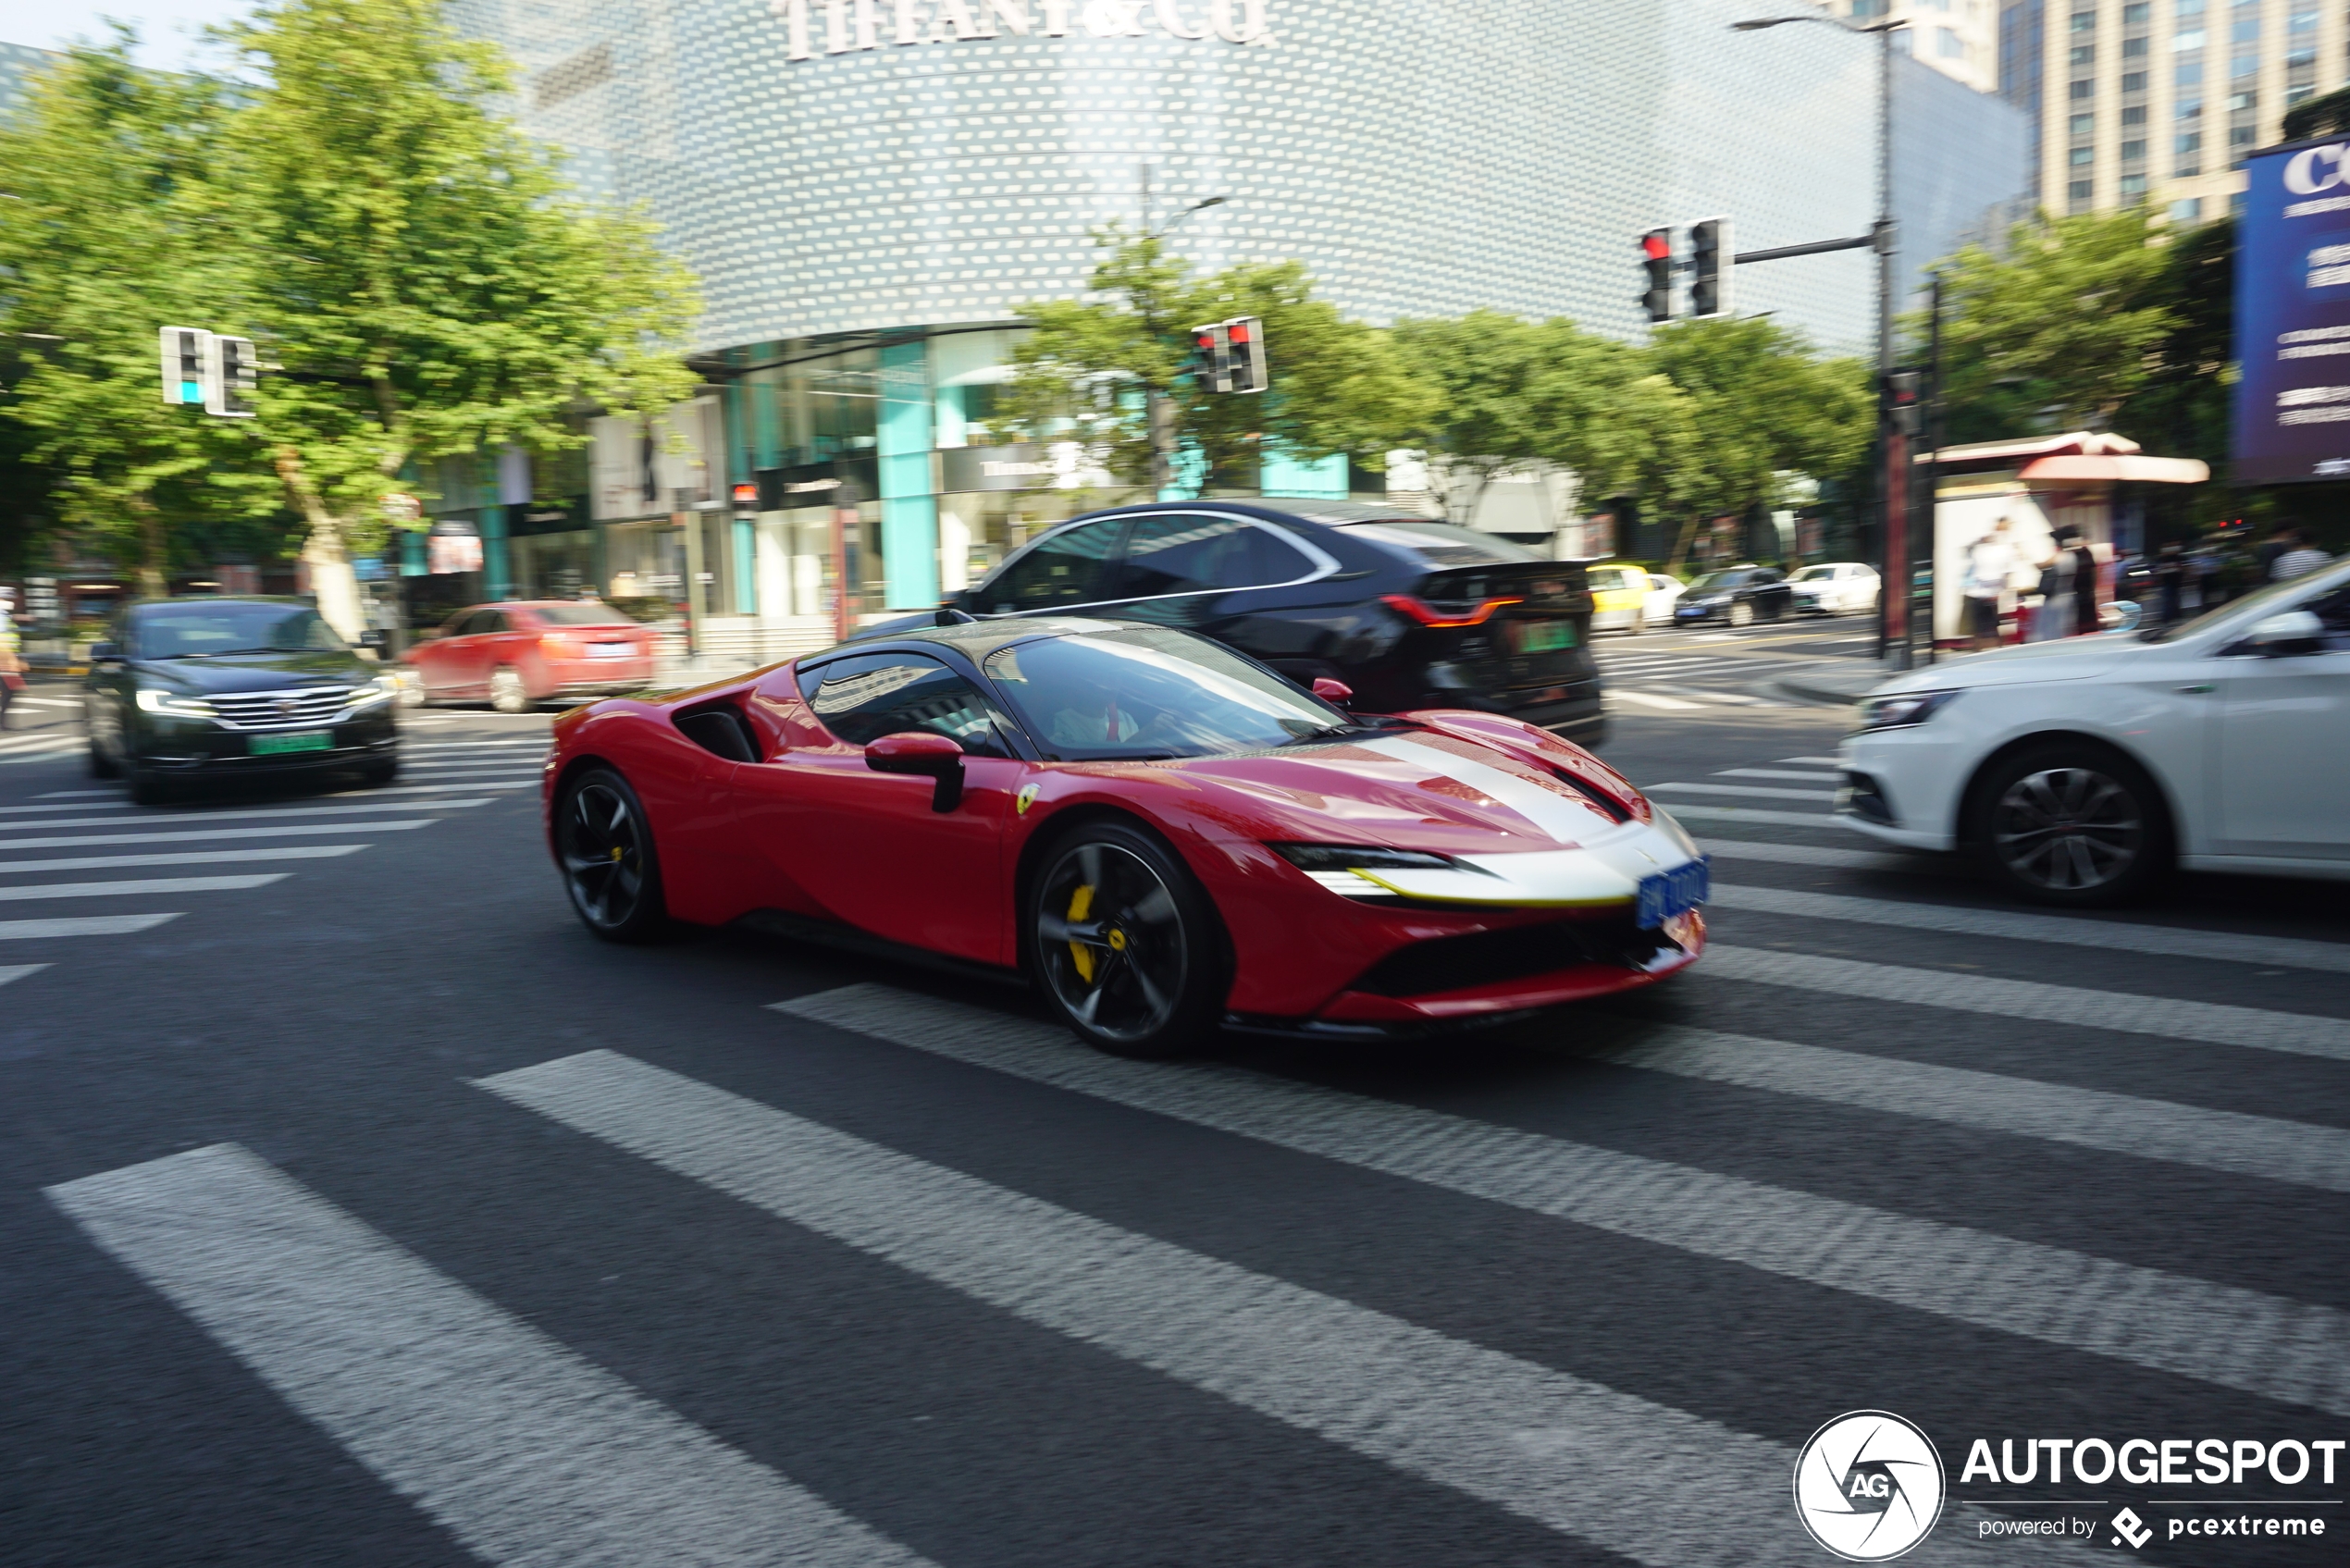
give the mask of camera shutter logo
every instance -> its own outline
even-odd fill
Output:
[[[1814,1539],[1833,1555],[1849,1562],[1878,1562],[1900,1557],[1926,1537],[1937,1520],[1946,1498],[1946,1477],[1937,1451],[1920,1427],[1891,1413],[1866,1410],[1844,1414],[1820,1427],[1800,1451],[1794,1475],[1794,1496],[1799,1518]]]

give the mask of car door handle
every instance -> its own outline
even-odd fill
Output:
[[[2178,686],[2176,690],[2183,694],[2210,694],[2216,689],[2215,685],[2210,683],[2200,683]]]

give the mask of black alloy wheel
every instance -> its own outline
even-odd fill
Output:
[[[2142,893],[2169,869],[2171,849],[2166,812],[2151,779],[2128,760],[2086,747],[2041,748],[2011,759],[1986,781],[1981,794],[1982,814],[1975,837],[1995,873],[2013,890],[2039,902],[2083,907],[2123,902]]]
[[[1119,822],[1086,823],[1051,850],[1032,891],[1027,926],[1032,969],[1052,1006],[1080,1037],[1108,1054],[1147,1059],[1176,1057],[1195,1047],[1218,1023],[1226,987],[1218,929],[1206,896],[1186,867],[1152,836]]]
[[[577,915],[595,935],[617,943],[643,943],[665,933],[667,920],[652,837],[641,803],[622,775],[607,768],[596,768],[566,784],[555,818],[557,851],[567,892]]]

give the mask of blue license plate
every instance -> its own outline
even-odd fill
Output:
[[[1636,925],[1642,930],[1656,929],[1665,920],[1703,905],[1710,893],[1709,858],[1702,857],[1680,867],[1643,878],[1639,884],[1636,909]]]

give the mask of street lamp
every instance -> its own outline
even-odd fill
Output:
[[[1894,220],[1891,210],[1893,33],[1910,24],[1904,19],[1886,19],[1860,26],[1817,12],[1733,22],[1732,31],[1755,31],[1797,22],[1824,24],[1845,32],[1877,34],[1880,43],[1879,102],[1878,214],[1872,228],[1877,263],[1878,302],[1877,346],[1880,424],[1890,448],[1890,431],[1884,413],[1886,386],[1894,367]],[[1884,479],[1879,547],[1882,585],[1879,599],[1879,657],[1890,657],[1896,669],[1909,668],[1910,546],[1907,537],[1907,475],[1894,476],[1890,461]],[[1898,641],[1889,635],[1897,623],[1903,629]]]
[[[1174,446],[1174,407],[1165,389],[1153,384],[1145,387],[1146,428],[1151,445],[1150,480],[1153,499],[1157,500],[1172,480]],[[1229,198],[1220,194],[1192,203],[1155,230],[1150,226],[1148,168],[1143,170],[1143,231],[1146,239],[1160,240],[1184,219],[1200,211],[1225,204]],[[1164,330],[1163,324],[1146,316],[1145,325],[1155,338]]]

